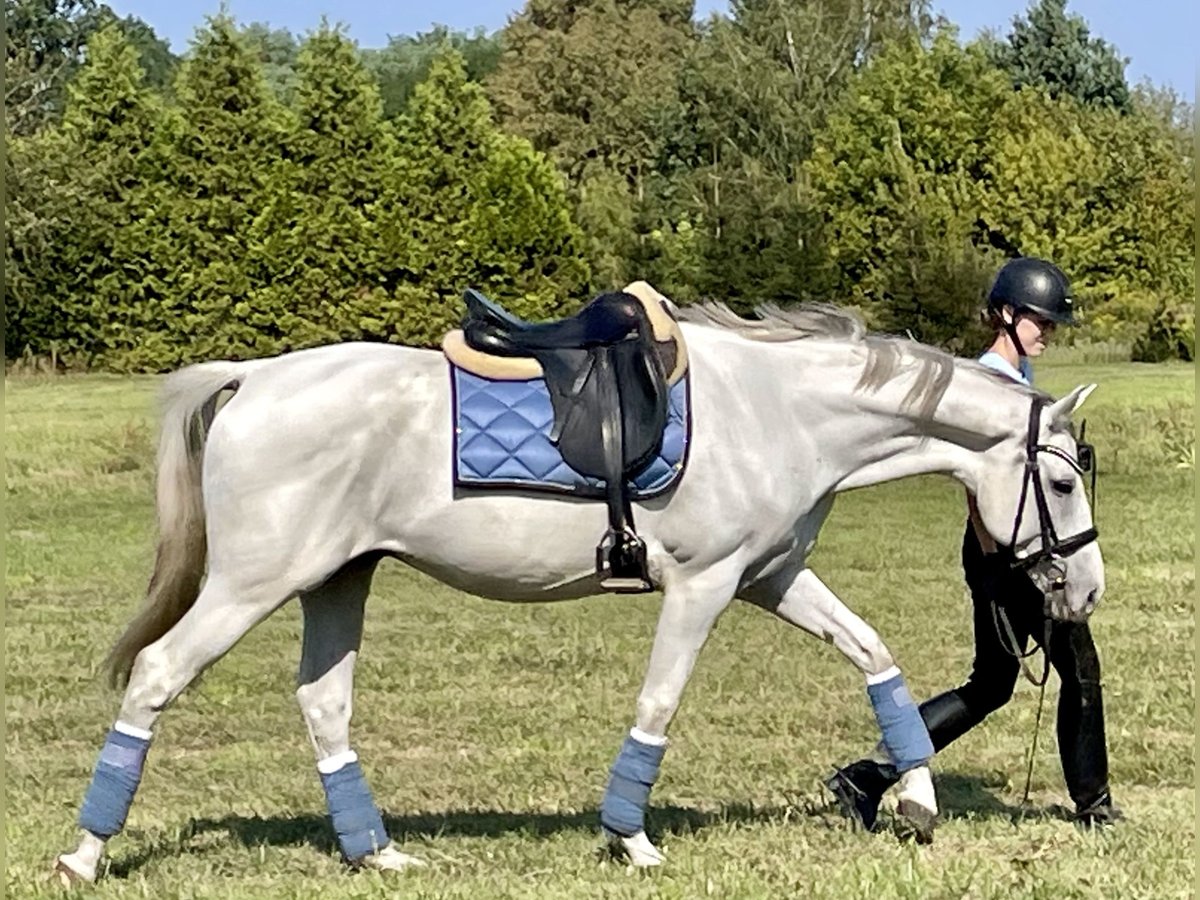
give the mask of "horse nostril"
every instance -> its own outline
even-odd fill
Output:
[[[1089,594],[1084,607],[1085,614],[1091,614],[1097,605],[1098,599],[1098,593],[1096,590],[1092,590]]]

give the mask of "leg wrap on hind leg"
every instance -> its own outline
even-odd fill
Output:
[[[637,737],[651,738],[631,733],[626,739],[612,767],[600,810],[601,826],[607,830],[622,837],[630,837],[644,830],[644,816],[651,789],[657,778],[666,747],[665,743],[647,743]]]
[[[135,794],[139,785],[150,743],[150,733],[118,722],[109,733],[103,746],[80,811],[79,826],[105,841],[122,831]]]
[[[328,807],[341,850],[347,860],[354,861],[375,853],[387,846],[389,841],[381,815],[375,804],[356,755],[353,751],[320,761],[317,766],[326,795]]]
[[[867,689],[881,733],[883,743],[896,770],[901,773],[926,764],[934,753],[932,742],[919,710],[908,690],[903,677],[898,668],[892,668],[868,679]]]

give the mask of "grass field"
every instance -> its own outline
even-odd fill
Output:
[[[1087,405],[1102,467],[1098,518],[1110,589],[1093,622],[1104,665],[1113,789],[1129,820],[1103,834],[1082,833],[1062,817],[1065,799],[1053,734],[1053,690],[1035,762],[1032,808],[1018,809],[1038,693],[1025,683],[1008,706],[936,760],[944,820],[930,848],[848,829],[819,787],[831,764],[868,748],[876,733],[861,678],[835,651],[752,609],[736,606],[723,618],[705,650],[677,721],[648,821],[669,860],[662,872],[637,873],[597,856],[596,807],[612,759],[630,722],[657,614],[656,595],[524,608],[468,598],[388,562],[376,580],[356,686],[355,743],[394,839],[433,865],[398,877],[348,872],[338,860],[310,750],[291,690],[299,651],[299,612],[293,603],[251,634],[163,717],[126,833],[112,842],[108,875],[86,894],[98,897],[853,897],[874,898],[1027,897],[1180,898],[1192,896],[1195,879],[1194,708],[1194,369],[1190,366],[1048,366],[1042,384],[1057,392],[1093,377],[1103,385]],[[14,379],[6,383],[5,868],[9,898],[57,894],[44,880],[53,856],[73,846],[75,816],[98,749],[119,703],[95,675],[110,642],[139,602],[154,551],[151,496],[155,378]],[[946,480],[920,479],[851,494],[839,500],[817,553],[816,570],[889,641],[918,696],[956,684],[970,668],[970,621],[956,555],[963,514],[961,488]]]

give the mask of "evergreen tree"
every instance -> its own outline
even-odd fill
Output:
[[[1035,87],[1045,89],[1051,97],[1070,96],[1085,104],[1107,106],[1125,112],[1131,111],[1130,95],[1124,72],[1127,61],[1118,55],[1116,48],[1101,38],[1093,37],[1083,16],[1066,13],[1067,0],[1037,0],[1029,9],[1025,17],[1015,17],[1007,41],[994,45],[994,58],[1009,73],[1015,87]]]
[[[231,19],[217,16],[199,34],[174,86],[177,104],[167,124],[170,155],[166,199],[153,219],[144,222],[147,243],[160,233],[169,238],[156,245],[155,267],[147,282],[143,338],[132,363],[157,369],[206,358],[243,358],[275,351],[281,336],[278,310],[256,306],[253,273],[246,261],[258,255],[251,241],[257,216],[271,205],[270,189],[278,184],[275,175],[290,128],[290,117],[274,97],[264,79],[262,67],[243,44]]]
[[[324,26],[307,40],[298,52],[295,117],[286,145],[286,161],[276,166],[266,193],[269,201],[251,231],[249,267],[257,291],[256,306],[275,311],[281,350],[333,341],[378,336],[383,329],[378,314],[395,279],[386,261],[396,255],[396,248],[383,247],[377,226],[390,169],[396,164],[396,142],[383,120],[379,92],[353,44],[337,31]]]
[[[65,236],[71,231],[80,197],[70,174],[76,169],[59,134],[51,128],[32,135],[8,137],[5,155],[5,259],[4,266],[6,359],[29,353],[36,355],[61,354],[75,349],[65,346],[73,331],[65,310],[70,305],[69,290],[60,277],[65,268],[59,259],[67,245]]]
[[[460,295],[465,287],[475,287],[505,299],[516,314],[536,318],[560,314],[579,301],[589,273],[580,253],[581,237],[571,218],[563,181],[552,165],[525,140],[500,132],[492,123],[490,107],[480,86],[468,81],[461,54],[448,47],[433,60],[428,78],[417,87],[401,121],[402,143],[400,163],[394,173],[398,201],[386,212],[384,245],[403,248],[403,258],[394,264],[407,278],[398,286],[387,312],[389,329],[405,342],[433,344],[461,319]]]
[[[62,127],[43,133],[13,148],[16,160],[36,159],[43,172],[51,172],[52,190],[39,196],[22,196],[27,209],[37,209],[33,219],[18,215],[21,224],[11,235],[13,271],[11,310],[20,346],[42,354],[51,348],[75,362],[110,357],[133,339],[128,326],[140,298],[148,248],[130,233],[155,204],[153,188],[162,158],[156,138],[162,119],[161,105],[145,87],[136,49],[128,44],[115,23],[94,34],[89,42],[87,61],[69,87]]]

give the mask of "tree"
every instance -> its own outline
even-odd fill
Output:
[[[503,31],[504,54],[487,87],[505,129],[524,137],[555,160],[568,179],[576,208],[594,227],[617,226],[589,235],[591,268],[607,280],[595,283],[597,289],[614,287],[632,277],[647,277],[638,260],[652,230],[671,218],[670,196],[672,176],[682,168],[691,131],[680,93],[680,76],[694,36],[690,3],[673,0],[589,0],[583,4],[554,0],[531,0]],[[603,195],[606,214],[597,217],[594,200]]]
[[[522,138],[504,134],[494,126],[483,88],[467,80],[463,57],[448,47],[433,59],[427,79],[416,87],[411,102],[399,121],[402,142],[399,162],[393,174],[397,199],[383,218],[381,232],[385,245],[403,248],[403,256],[392,264],[405,275],[385,313],[390,333],[407,342],[433,344],[461,319],[460,293],[471,285],[506,299],[517,314],[537,318],[563,313],[577,303],[589,273],[580,253],[581,236],[571,217],[562,178],[551,164]]]
[[[247,262],[257,254],[251,243],[256,218],[271,205],[270,192],[291,125],[289,115],[272,94],[260,66],[228,17],[216,17],[199,33],[174,85],[176,100],[163,132],[169,151],[164,201],[133,229],[147,245],[154,247],[153,263],[142,280],[140,334],[126,361],[132,367],[160,369],[212,357],[244,358],[274,351],[281,338],[277,311],[256,306],[254,274]]]
[[[663,157],[673,131],[685,123],[678,82],[684,56],[692,38],[690,22],[681,23],[673,5],[597,0],[584,4],[566,4],[558,16],[547,15],[555,4],[536,0],[504,30],[505,51],[488,91],[506,128],[529,139],[536,148],[552,155],[575,184],[588,166],[596,161],[626,176],[636,192]]]
[[[1003,233],[1016,252],[1053,258],[1070,274],[1081,297],[1082,315],[1096,337],[1132,341],[1165,309],[1191,305],[1194,252],[1192,240],[1194,182],[1193,151],[1183,128],[1151,107],[1134,107],[1128,115],[1111,108],[1086,107],[1069,96],[1053,99],[1043,91],[1028,89],[1013,94],[996,115],[989,140],[986,188],[980,212],[989,230]]]
[[[72,165],[61,141],[49,130],[34,134],[9,138],[5,155],[5,346],[7,359],[25,353],[58,355],[69,349],[62,345],[68,334],[62,310],[66,292],[58,279],[63,267],[57,262],[64,233],[68,232],[74,219],[74,193],[63,188],[69,183]]]
[[[805,201],[802,168],[829,112],[853,76],[892,41],[924,39],[930,27],[927,3],[901,0],[868,3],[857,0],[741,0],[731,5],[732,18],[713,17],[705,26],[685,72],[683,90],[695,136],[689,169],[680,186],[681,218],[697,225],[698,241],[707,264],[699,278],[700,292],[720,296],[744,307],[767,298],[783,303],[823,296],[814,271],[814,212]]]
[[[95,0],[5,0],[6,61],[5,66],[5,124],[11,134],[26,135],[56,121],[61,114],[65,98],[65,85],[81,62],[87,38],[95,30],[97,10]]]
[[[6,271],[17,351],[27,347],[35,353],[55,352],[80,363],[115,352],[128,340],[128,322],[136,312],[141,275],[145,270],[146,245],[131,236],[131,227],[157,203],[150,191],[162,155],[156,138],[163,111],[155,95],[145,87],[136,49],[126,42],[118,25],[113,22],[89,39],[87,60],[68,87],[65,113],[61,126],[17,141],[12,148],[17,172],[48,174],[40,189],[21,194],[10,238],[9,263],[13,271]]]
[[[911,330],[919,339],[941,343],[955,350],[968,350],[980,334],[971,332],[996,255],[978,219],[987,161],[984,139],[992,130],[991,118],[1010,93],[1001,72],[993,68],[979,48],[960,48],[952,32],[942,32],[927,49],[914,40],[894,45],[853,79],[843,104],[832,114],[805,169],[815,207],[824,212],[820,243],[828,265],[824,281],[832,295],[861,307],[872,325],[892,331]]]
[[[126,40],[138,50],[144,76],[149,84],[161,89],[169,82],[177,61],[150,26],[135,16],[118,17],[111,8],[94,0],[5,0],[6,59],[5,80],[5,102],[6,124],[10,134],[29,134],[60,120],[66,99],[65,88],[83,63],[90,37],[108,26],[116,25]]]
[[[464,58],[468,80],[481,83],[495,70],[501,55],[499,34],[488,34],[482,27],[469,32],[451,30],[444,26],[436,26],[429,31],[410,36],[390,36],[386,48],[362,50],[364,62],[377,80],[383,100],[385,117],[391,119],[404,110],[416,86],[427,77],[433,58],[447,45],[458,51]]]
[[[1045,89],[1051,97],[1070,96],[1084,104],[1106,106],[1125,112],[1131,111],[1130,95],[1124,72],[1127,60],[1119,56],[1115,47],[1100,38],[1091,36],[1087,23],[1082,16],[1066,13],[1067,0],[1037,0],[1029,9],[1025,17],[1014,17],[1012,29],[1005,42],[995,43],[992,53],[998,64],[1008,71],[1015,87],[1036,87]]]
[[[286,28],[272,28],[265,22],[252,22],[238,29],[241,38],[248,51],[255,57],[262,69],[263,76],[277,99],[286,104],[292,101],[298,77],[297,69],[299,44],[294,35]]]
[[[167,91],[179,65],[179,58],[171,52],[169,44],[158,36],[152,27],[139,18],[131,15],[120,18],[105,4],[100,7],[97,18],[98,28],[114,24],[125,40],[137,51],[139,64],[144,74],[144,80],[146,84],[161,92]]]
[[[294,122],[286,142],[285,159],[277,165],[264,192],[268,202],[250,230],[248,265],[258,314],[269,312],[279,337],[279,351],[333,341],[383,336],[383,326],[377,312],[386,305],[387,291],[396,281],[385,260],[396,252],[383,246],[376,224],[383,204],[390,201],[385,189],[391,169],[397,164],[395,138],[383,122],[380,95],[354,44],[336,30],[323,26],[300,47],[296,73]]]

